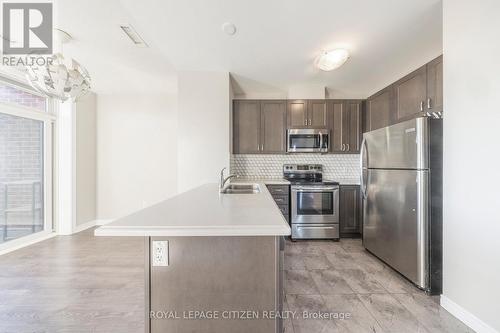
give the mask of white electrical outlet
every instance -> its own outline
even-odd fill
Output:
[[[168,241],[153,241],[152,244],[152,266],[168,266],[169,264],[169,254]]]

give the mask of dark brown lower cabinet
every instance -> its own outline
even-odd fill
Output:
[[[287,185],[267,185],[267,187],[278,207],[289,224],[290,222],[290,214],[289,205],[290,197],[289,199],[290,193],[290,187]]]
[[[340,188],[339,207],[340,213],[339,220],[340,228],[340,237],[360,237],[362,232],[361,205],[360,185],[341,185]]]

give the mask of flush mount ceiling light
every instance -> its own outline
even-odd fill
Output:
[[[57,53],[49,57],[50,60],[43,65],[33,65],[26,68],[27,77],[32,86],[38,91],[48,96],[56,98],[64,101],[70,98],[75,100],[87,93],[90,89],[91,78],[87,70],[83,67],[75,60],[70,58],[65,58],[61,53]],[[62,52],[62,44],[71,41],[71,36],[62,30],[54,29],[54,37],[61,44],[59,47]]]
[[[334,49],[336,50],[327,51],[323,52],[316,60],[316,66],[320,69],[324,71],[330,71],[338,68],[344,64],[348,60],[349,56],[348,50],[344,49]]]

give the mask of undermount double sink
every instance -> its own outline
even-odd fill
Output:
[[[255,194],[260,193],[260,188],[258,184],[229,184],[229,185],[225,187],[222,191],[223,194]]]

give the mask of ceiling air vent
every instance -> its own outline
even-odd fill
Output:
[[[120,25],[120,27],[123,31],[130,39],[134,44],[135,45],[141,47],[148,47],[147,43],[144,40],[131,25]]]

